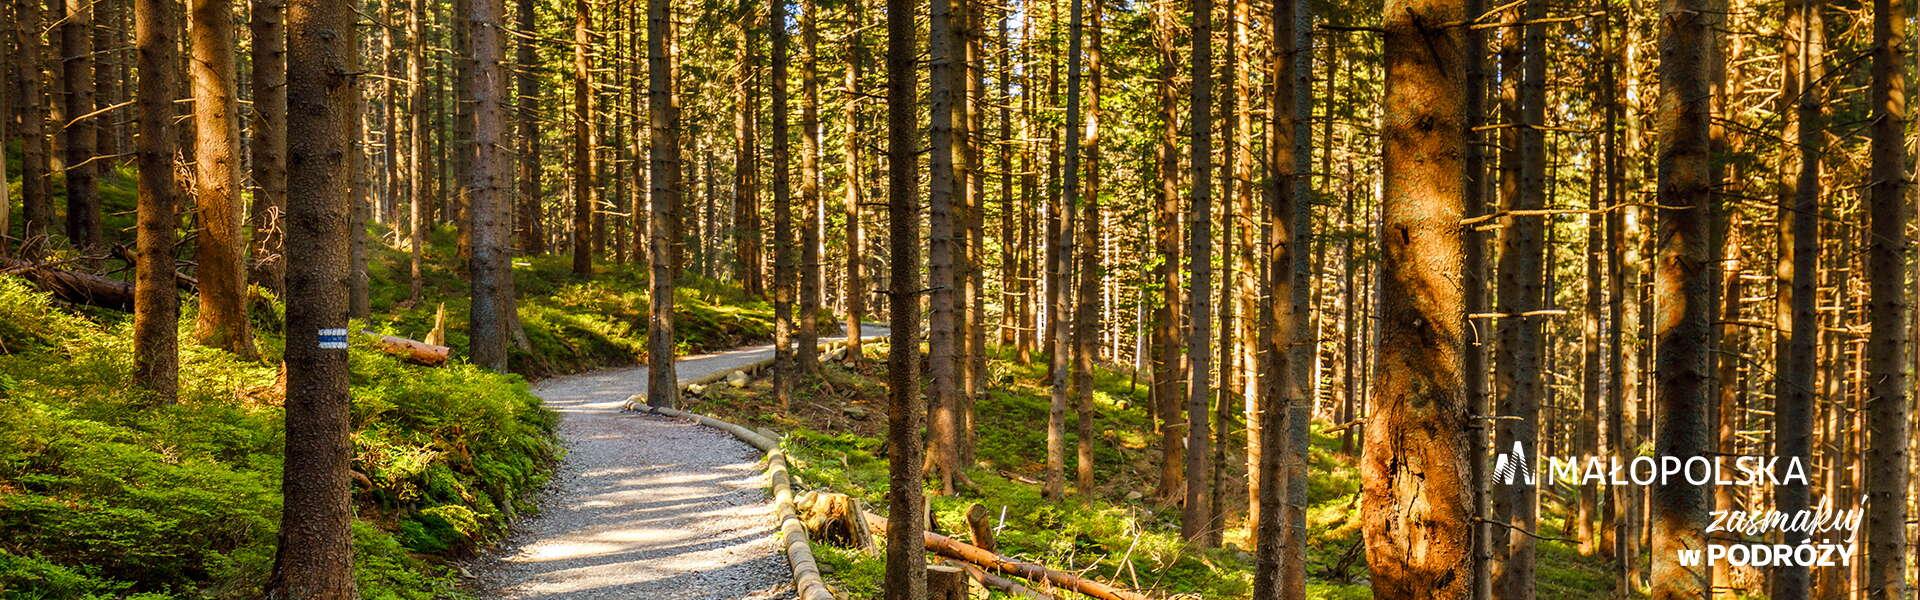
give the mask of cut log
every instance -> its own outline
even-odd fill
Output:
[[[40,289],[63,301],[121,311],[131,311],[133,307],[133,283],[87,273],[57,268],[20,260],[0,259],[0,272],[15,274]]]
[[[397,356],[414,363],[429,366],[438,366],[444,364],[450,357],[451,347],[432,344],[400,337],[380,334],[375,332],[363,330],[363,333],[376,339],[375,346],[384,352]]]
[[[957,567],[944,565],[928,565],[926,575],[928,596],[928,600],[968,600],[969,579],[963,569]]]
[[[1027,587],[1013,580],[991,573],[980,567],[969,563],[956,561],[953,564],[966,570],[969,576],[978,581],[985,587],[1012,596],[1034,600],[1056,600],[1053,596]]]
[[[989,552],[997,552],[997,547],[990,512],[982,504],[975,503],[970,505],[965,514],[966,521],[972,537],[973,545]]]
[[[872,535],[862,514],[863,510],[858,500],[844,494],[825,492],[815,491],[806,492],[795,502],[810,538],[816,541],[869,552],[873,547]]]
[[[1033,563],[1018,561],[928,531],[924,536],[926,549],[944,557],[969,563],[991,571],[1074,591],[1101,600],[1149,600],[1147,595],[1119,589],[1103,583]],[[878,534],[884,535],[887,521],[884,517],[867,512],[868,525]]]

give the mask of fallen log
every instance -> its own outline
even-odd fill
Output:
[[[966,570],[969,575],[989,589],[1001,592],[1008,595],[1035,600],[1056,600],[1053,596],[1028,588],[1013,580],[990,573],[978,566],[970,563],[956,561],[955,564]]]
[[[1046,567],[1038,564],[1019,561],[931,532],[925,532],[924,537],[926,549],[944,557],[970,563],[985,569],[1073,591],[1101,600],[1148,600],[1148,596],[1116,588],[1103,583]],[[870,528],[877,534],[884,535],[887,523],[886,518],[870,513],[866,513]]]
[[[63,269],[12,259],[0,259],[0,266],[5,272],[16,274],[36,287],[51,294],[60,300],[126,312],[134,310],[134,283],[82,272]]]
[[[374,337],[376,347],[386,353],[397,356],[414,363],[429,366],[438,366],[447,362],[450,356],[451,348],[443,345],[437,345],[395,336],[381,334],[371,331],[363,330],[364,334]]]

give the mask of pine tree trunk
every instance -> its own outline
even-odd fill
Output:
[[[46,251],[48,238],[54,231],[55,209],[53,205],[51,175],[51,152],[47,131],[49,112],[42,72],[43,18],[44,3],[39,0],[21,0],[16,2],[16,75],[22,100],[16,108],[19,112],[18,136],[22,138],[21,169],[21,190],[23,226],[20,241],[20,257],[37,260]]]
[[[867,181],[860,151],[860,136],[850,133],[864,130],[860,110],[861,75],[867,59],[863,37],[858,29],[863,26],[862,0],[848,0],[846,4],[849,28],[847,57],[845,66],[843,115],[846,125],[844,144],[845,193],[843,207],[846,221],[844,293],[847,361],[856,365],[863,360],[861,322],[866,316],[866,282],[862,266],[867,251],[861,206]]]
[[[1187,433],[1185,463],[1185,501],[1181,521],[1181,537],[1205,547],[1208,530],[1215,526],[1209,503],[1211,444],[1208,403],[1211,398],[1210,376],[1212,367],[1211,339],[1212,263],[1212,162],[1212,0],[1192,0],[1191,5],[1191,55],[1189,59],[1191,79],[1190,128],[1190,166],[1192,178],[1188,214],[1189,224],[1188,255],[1190,278],[1187,339],[1187,370],[1186,409]]]
[[[736,275],[747,294],[758,297],[766,296],[761,238],[761,221],[757,192],[757,136],[758,86],[753,83],[755,69],[754,40],[757,18],[754,0],[742,0],[739,30],[738,72],[735,81],[735,191],[733,216],[736,258]]]
[[[650,263],[649,360],[648,404],[655,407],[676,407],[679,402],[674,350],[674,263],[670,248],[673,238],[672,223],[676,220],[677,197],[683,190],[680,175],[680,120],[673,96],[672,5],[670,0],[649,0],[647,4],[647,32],[649,85],[648,112],[650,126],[649,193],[649,259]]]
[[[1912,64],[1904,47],[1910,5],[1900,0],[1873,1],[1873,61],[1869,100],[1872,112],[1870,186],[1866,200],[1869,232],[1865,266],[1868,282],[1867,307],[1869,332],[1865,347],[1867,441],[1862,468],[1866,470],[1865,595],[1873,600],[1906,598],[1909,588],[1904,576],[1907,553],[1906,527],[1910,416],[1907,362],[1911,350],[1906,311],[1911,307],[1904,288],[1904,270],[1910,241],[1906,230],[1912,208],[1906,176],[1905,133],[1908,121],[1905,101],[1906,71]]]
[[[795,276],[797,271],[792,220],[792,203],[790,185],[790,161],[788,71],[788,33],[786,27],[786,0],[769,0],[769,14],[767,25],[771,38],[772,162],[772,176],[774,248],[773,291],[775,361],[773,365],[773,388],[782,414],[788,412],[794,373],[793,336],[794,322],[793,309]]]
[[[516,78],[520,144],[520,188],[518,227],[520,235],[520,251],[537,256],[547,252],[542,205],[544,194],[541,181],[542,169],[540,158],[542,136],[539,124],[542,95],[540,83],[533,70],[537,68],[536,41],[528,38],[518,38],[515,45]],[[522,32],[532,32],[538,28],[538,14],[534,0],[516,0],[517,28]]]
[[[1705,0],[1680,0],[1666,6],[1661,23],[1660,93],[1676,100],[1663,103],[1655,131],[1659,141],[1656,225],[1658,230],[1654,274],[1655,405],[1655,455],[1683,460],[1708,454],[1710,434],[1705,420],[1710,378],[1706,341],[1709,335],[1708,225],[1712,218],[1709,149],[1710,92],[1705,62],[1711,59]],[[1708,499],[1703,487],[1689,484],[1684,478],[1666,478],[1651,489],[1653,599],[1700,598],[1707,590],[1708,574],[1703,567],[1682,565],[1679,552],[1703,549]]]
[[[412,0],[411,9],[408,13],[408,29],[407,70],[410,83],[407,99],[408,105],[408,152],[406,169],[409,181],[408,235],[409,257],[409,302],[423,301],[423,267],[425,236],[431,209],[427,196],[427,130],[428,103],[426,94],[425,47],[429,44],[425,28],[427,0]]]
[[[1784,123],[1782,138],[1794,140],[1799,152],[1784,152],[1779,178],[1776,246],[1781,254],[1775,269],[1775,321],[1783,326],[1773,333],[1776,347],[1774,375],[1774,456],[1782,460],[1811,461],[1815,392],[1817,278],[1820,259],[1819,205],[1824,127],[1821,112],[1823,90],[1812,84],[1823,79],[1824,29],[1822,0],[1792,0],[1785,5],[1782,60],[1781,114],[1793,116]],[[1808,597],[1811,582],[1807,565],[1781,565],[1772,570],[1771,595],[1776,598]],[[1773,487],[1774,508],[1789,515],[1810,507],[1810,491],[1807,484],[1783,482]],[[1799,544],[1809,536],[1804,532],[1790,529],[1782,532],[1781,544]]]
[[[584,276],[592,274],[594,218],[599,212],[595,203],[595,140],[591,65],[588,57],[591,40],[591,14],[589,0],[575,0],[575,17],[573,31],[574,152],[572,238],[572,273]]]
[[[1065,415],[1070,391],[1068,365],[1074,342],[1069,327],[1072,322],[1067,315],[1072,299],[1066,287],[1074,262],[1074,212],[1070,204],[1079,200],[1081,186],[1080,169],[1081,133],[1084,127],[1080,93],[1083,34],[1084,0],[1069,0],[1066,111],[1065,137],[1057,142],[1063,155],[1059,172],[1060,192],[1050,204],[1054,214],[1049,223],[1049,235],[1053,249],[1049,284],[1051,356],[1049,373],[1051,378],[1048,430],[1048,453],[1044,497],[1055,500],[1064,498],[1065,432]],[[1050,16],[1058,18],[1057,7]]]
[[[284,218],[287,188],[286,150],[287,146],[286,47],[285,17],[287,0],[256,0],[252,7],[250,24],[252,59],[252,100],[254,119],[250,144],[252,172],[257,188],[250,210],[252,233],[252,281],[277,293],[283,292],[287,262],[284,252]]]
[[[94,10],[92,4],[81,0],[64,0],[65,16],[60,28],[62,44],[63,84],[65,95],[65,116],[69,122],[63,129],[67,200],[66,233],[75,248],[83,253],[96,253],[103,242],[97,176],[106,161],[95,160],[99,123],[108,116],[93,114],[95,106]]]
[[[1467,19],[1462,0],[1393,0],[1384,9],[1386,85],[1382,139],[1384,178],[1379,343],[1362,460],[1362,513],[1372,515],[1363,526],[1374,597],[1385,599],[1418,598],[1454,599],[1470,597],[1472,504],[1467,402],[1462,365],[1464,314],[1459,279],[1463,268],[1460,220],[1464,202],[1462,149],[1467,142],[1464,114],[1464,29],[1431,26]]]
[[[1171,505],[1181,501],[1186,491],[1186,422],[1181,409],[1185,395],[1182,384],[1187,380],[1181,349],[1180,329],[1184,320],[1181,275],[1183,231],[1180,226],[1179,169],[1178,141],[1180,124],[1177,115],[1179,96],[1175,83],[1178,55],[1175,47],[1176,25],[1172,2],[1155,6],[1153,40],[1160,54],[1158,94],[1161,125],[1156,151],[1159,185],[1157,189],[1157,211],[1154,225],[1156,249],[1161,258],[1155,268],[1162,298],[1154,310],[1152,395],[1154,412],[1160,423],[1159,439],[1161,448],[1158,495],[1163,503]]]
[[[468,0],[469,13],[464,17],[472,26],[469,39],[473,53],[465,95],[472,100],[473,156],[466,162],[467,170],[463,177],[467,192],[471,255],[469,261],[472,300],[469,318],[470,353],[473,363],[499,372],[508,369],[509,324],[515,309],[512,293],[511,246],[512,203],[505,175],[505,108],[504,41],[500,34],[504,11],[503,0]]]
[[[957,196],[962,193],[955,157],[956,105],[965,98],[955,99],[960,87],[960,55],[951,0],[933,0],[929,24],[929,56],[932,63],[929,84],[930,127],[929,188],[929,314],[928,319],[929,405],[933,411],[929,425],[930,458],[940,494],[954,494],[957,479],[965,478],[959,466],[960,409],[958,397],[960,352],[957,325],[960,281],[955,265],[958,242],[954,215]]]
[[[236,54],[233,36],[233,20],[229,4],[220,0],[192,0],[189,4],[189,30],[192,54],[190,76],[194,113],[194,196],[197,207],[195,246],[200,302],[195,330],[195,340],[206,346],[228,350],[246,358],[255,355],[248,317],[244,257],[245,247],[240,177],[240,150],[236,92]]]
[[[358,47],[354,5],[344,0],[292,0],[288,15],[289,182],[286,249],[301,259],[290,262],[287,274],[286,341],[286,415],[287,445],[282,485],[284,500],[278,552],[266,598],[347,600],[356,597],[350,526],[352,519],[350,465],[351,457],[346,337],[346,290],[338,284],[347,277],[350,203],[340,201],[349,195],[353,124],[357,99]]]
[[[178,296],[175,289],[176,193],[173,165],[176,136],[173,132],[174,102],[177,92],[178,41],[181,34],[176,5],[166,0],[134,0],[135,42],[138,54],[137,125],[140,133],[137,139],[138,191],[133,339],[135,383],[150,393],[151,403],[164,404],[175,402],[178,386],[178,356],[177,352]]]
[[[819,369],[819,315],[824,304],[824,272],[821,247],[825,217],[825,204],[821,189],[820,165],[821,143],[819,116],[819,81],[817,54],[818,38],[818,3],[813,0],[801,0],[801,75],[802,95],[801,138],[802,144],[800,198],[803,217],[799,281],[800,298],[797,337],[797,355],[799,367],[809,373],[817,373]]]
[[[920,245],[918,223],[915,114],[916,50],[914,18],[909,0],[887,0],[887,144],[890,265],[889,274],[890,343],[888,362],[889,401],[887,450],[889,458],[889,512],[884,596],[886,600],[922,600],[926,595],[926,560],[922,542],[926,522],[921,455],[925,405],[919,389],[919,274]]]
[[[1524,456],[1540,455],[1538,424],[1545,387],[1540,341],[1543,316],[1521,316],[1544,305],[1542,264],[1544,216],[1507,217],[1501,230],[1496,303],[1498,340],[1495,375],[1498,401],[1493,452],[1510,453],[1514,447],[1523,448]],[[1515,26],[1504,30],[1501,51],[1503,128],[1501,182],[1505,211],[1538,211],[1545,205],[1543,144],[1544,92],[1543,26],[1534,22],[1544,17],[1544,1],[1527,1],[1523,15],[1514,10]],[[1528,600],[1535,596],[1534,536],[1537,520],[1537,486],[1487,483],[1494,491],[1491,496],[1493,526],[1487,541],[1498,560],[1493,567],[1492,595],[1503,599]],[[1521,26],[1516,22],[1523,17],[1529,24]]]
[[[1094,493],[1093,365],[1097,357],[1101,308],[1102,256],[1098,243],[1101,239],[1099,121],[1103,82],[1102,43],[1103,3],[1096,0],[1090,10],[1086,54],[1087,85],[1085,136],[1075,142],[1082,145],[1085,169],[1080,201],[1078,285],[1073,328],[1074,345],[1073,384],[1077,436],[1076,484],[1081,495]]]

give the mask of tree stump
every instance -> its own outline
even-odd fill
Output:
[[[843,494],[809,491],[796,500],[796,506],[802,517],[802,523],[812,540],[869,552],[874,546],[871,532],[863,515],[864,511],[859,500]]]
[[[943,565],[930,565],[927,568],[926,578],[927,582],[928,600],[967,600],[968,596],[969,579],[965,571],[958,567]]]
[[[975,502],[967,509],[965,516],[973,541],[973,545],[989,552],[996,552],[997,548],[990,511],[981,505]]]

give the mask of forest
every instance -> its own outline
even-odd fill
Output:
[[[0,0],[0,598],[168,598],[1151,599],[1914,598],[1920,577],[1915,335],[1920,264],[1914,253],[1913,4],[1890,0]]]

